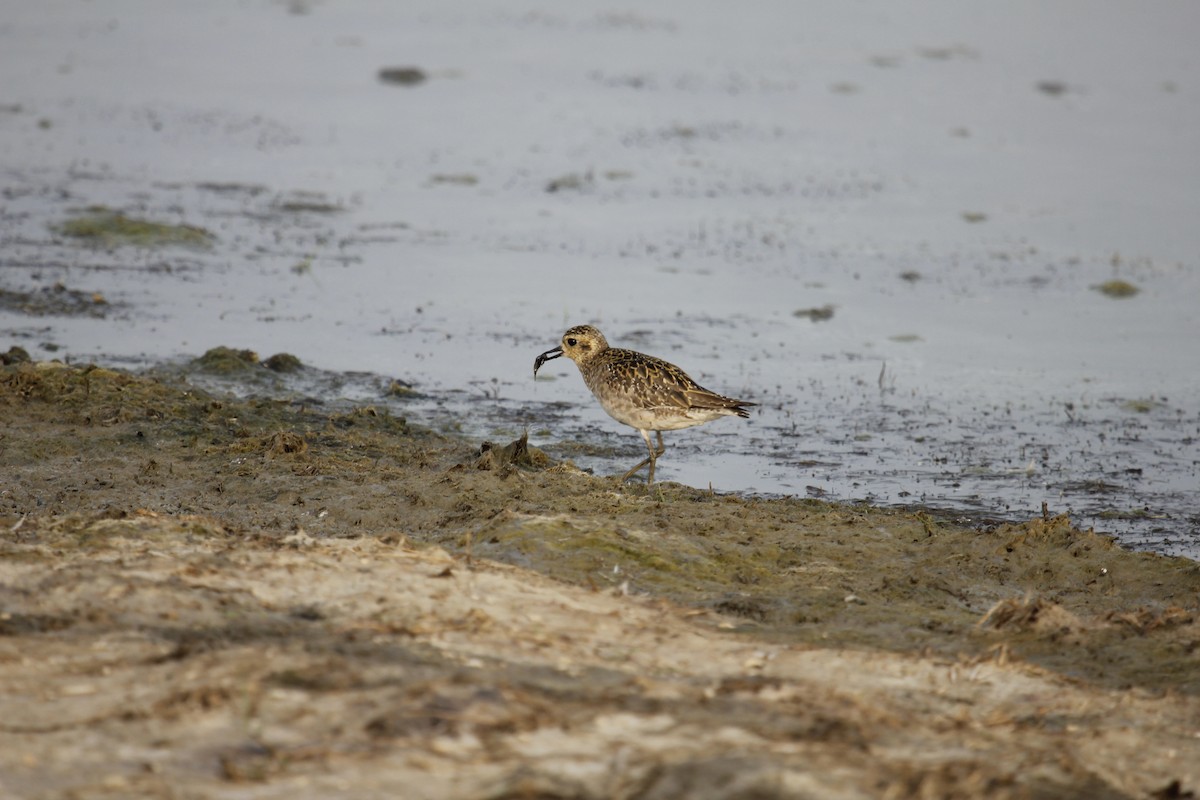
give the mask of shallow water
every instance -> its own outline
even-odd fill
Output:
[[[1200,348],[1199,194],[1200,69],[1189,40],[1200,12],[1189,5],[1009,4],[1001,11],[927,2],[901,15],[888,4],[765,4],[751,17],[720,4],[656,3],[633,14],[583,2],[552,11],[505,11],[492,4],[305,3],[299,0],[147,9],[141,4],[44,2],[10,9],[0,27],[0,61],[8,92],[0,104],[0,289],[43,297],[56,284],[108,301],[84,312],[31,313],[29,303],[4,303],[0,331],[39,356],[142,366],[198,354],[217,344],[295,354],[316,369],[295,390],[395,402],[410,417],[483,439],[530,433],[535,444],[603,474],[618,474],[642,457],[640,437],[605,417],[566,361],[550,362],[534,382],[531,363],[573,323],[597,323],[612,342],[673,360],[708,388],[760,402],[756,416],[668,434],[659,477],[724,490],[930,505],[977,518],[1027,517],[1047,506],[1141,548],[1200,557]],[[92,204],[209,229],[218,239],[209,250],[82,245],[50,229]],[[420,67],[428,80],[407,87],[379,81],[380,68]],[[379,399],[391,377],[414,384],[420,398]],[[1094,288],[1113,278],[1138,287],[1136,296],[1115,300]],[[817,322],[802,312],[829,307],[833,316]]]

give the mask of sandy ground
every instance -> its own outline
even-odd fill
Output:
[[[648,489],[578,472],[519,444],[482,450],[420,430],[369,406],[332,410],[267,399],[216,398],[177,383],[99,369],[24,363],[0,371],[0,514],[0,796],[16,798],[170,797],[643,798],[712,797],[1189,797],[1200,788],[1200,570],[1192,561],[1126,552],[1056,516],[980,532],[929,517],[807,501],[742,499],[665,483]]]

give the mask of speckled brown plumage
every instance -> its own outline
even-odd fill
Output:
[[[723,416],[750,417],[746,407],[753,407],[754,403],[724,396],[701,387],[678,367],[655,357],[630,350],[610,347],[602,333],[591,325],[574,326],[564,334],[560,346],[538,356],[534,368],[535,375],[545,361],[565,355],[576,363],[587,385],[607,413],[619,422],[635,428],[641,433],[649,451],[649,457],[624,474],[623,481],[649,464],[648,483],[653,481],[656,458],[664,452],[661,431],[680,429],[709,422]],[[657,435],[658,450],[651,444],[650,431]]]

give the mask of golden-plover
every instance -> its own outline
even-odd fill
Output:
[[[649,455],[621,477],[623,482],[649,464],[647,484],[653,483],[656,459],[664,453],[662,431],[681,429],[709,422],[724,416],[750,417],[746,408],[757,404],[720,395],[701,387],[679,368],[661,359],[631,350],[610,347],[602,333],[593,326],[581,325],[566,330],[559,346],[537,356],[534,365],[534,376],[546,361],[565,355],[577,365],[586,384],[608,414],[619,422],[637,429],[645,441]],[[657,435],[657,450],[651,443],[650,431]]]

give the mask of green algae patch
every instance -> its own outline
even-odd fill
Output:
[[[254,370],[260,368],[260,360],[258,354],[252,350],[231,348],[224,346],[219,346],[210,349],[201,356],[195,359],[191,363],[193,367],[202,371],[215,374],[228,375]]]
[[[476,175],[469,173],[456,173],[450,174],[442,173],[438,173],[430,176],[429,181],[430,185],[444,185],[473,186],[479,183],[479,179]]]
[[[336,214],[345,210],[340,204],[325,200],[323,194],[312,192],[299,192],[289,197],[280,199],[275,202],[274,208],[281,212],[296,214]]]
[[[552,565],[555,573],[570,580],[608,586],[628,585],[629,580],[636,580],[645,589],[655,585],[663,593],[673,588],[670,576],[678,574],[684,563],[698,556],[696,552],[680,551],[678,559],[669,556],[670,542],[649,532],[620,528],[597,521],[586,522],[564,515],[537,515],[506,512],[499,515],[480,531],[468,533],[461,541],[463,546],[471,546],[474,554],[487,557],[515,555],[514,561],[523,561],[528,565]]]
[[[109,247],[127,245],[150,248],[170,246],[209,247],[217,238],[205,229],[191,225],[162,223],[130,216],[103,206],[92,206],[79,215],[54,226],[54,230],[61,235]]]
[[[1166,407],[1165,403],[1153,398],[1140,398],[1125,401],[1121,403],[1121,408],[1126,411],[1136,413],[1143,414],[1162,409]]]
[[[278,353],[269,357],[262,362],[264,366],[273,371],[279,373],[290,373],[297,372],[303,369],[303,364],[297,356],[287,353]]]
[[[228,376],[260,371],[264,369],[281,374],[301,372],[305,366],[298,357],[288,353],[278,353],[265,359],[260,359],[258,353],[249,349],[240,349],[223,346],[218,346],[208,350],[204,354],[190,362],[191,368],[211,374]]]
[[[1110,618],[1142,608],[1194,608],[1200,593],[1200,569],[1192,561],[1121,552],[1110,537],[1074,528],[1066,516],[1040,518],[983,531],[939,523],[925,514],[788,499],[763,500],[714,495],[665,482],[648,492],[638,487],[619,488],[615,480],[573,477],[596,486],[587,498],[573,492],[554,503],[503,508],[484,524],[456,535],[434,533],[433,542],[460,552],[505,562],[599,590],[661,598],[728,616],[730,629],[775,641],[986,658],[999,646],[1009,658],[1022,658],[1069,675],[1104,682],[1114,677],[1110,664],[1119,663],[1120,681],[1166,682],[1200,692],[1200,686],[1176,640],[1152,666],[1128,654],[1128,632]],[[998,605],[1029,596],[1083,621],[1072,638],[1050,623],[1037,629],[980,625]],[[457,474],[448,480],[472,508],[488,501]]]
[[[1139,293],[1140,289],[1133,284],[1127,281],[1119,279],[1112,279],[1092,287],[1092,288],[1113,299],[1120,299],[1132,297]]]

